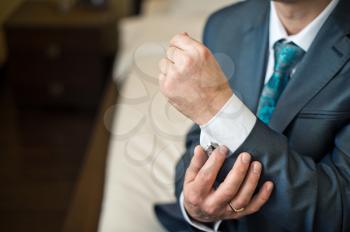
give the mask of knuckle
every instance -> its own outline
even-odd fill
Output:
[[[186,201],[187,202],[194,207],[199,207],[201,203],[201,201],[200,197],[196,194],[194,194],[193,192],[187,195],[184,195],[184,197]]]
[[[175,56],[174,58],[175,52],[175,48],[174,47],[170,47],[167,51],[167,56],[170,60],[174,60]]]
[[[172,43],[176,42],[180,37],[181,39],[181,35],[179,32],[178,34],[174,35],[172,39],[171,38],[170,43]]]
[[[184,34],[181,32],[180,32],[176,34],[175,37],[180,38],[184,37]]]
[[[248,204],[248,200],[243,198],[236,200],[235,203],[235,207],[238,208],[246,207]]]
[[[171,77],[168,79],[172,80],[176,80],[178,78],[179,74],[177,71],[177,69],[171,66],[168,66],[167,72],[167,76]]]
[[[226,156],[226,154],[222,152],[217,149],[215,149],[211,155],[210,158],[211,159],[213,160],[213,163],[221,163],[225,160]]]
[[[203,182],[208,183],[212,180],[212,176],[210,174],[210,168],[205,168],[199,173],[200,177],[200,178]]]
[[[215,216],[217,210],[215,205],[211,204],[212,203],[208,203],[203,206],[203,210],[205,213],[207,215],[211,217]]]
[[[260,198],[262,200],[259,200],[263,203],[265,203],[269,198],[268,194],[264,193],[266,194],[262,194]]]
[[[190,166],[186,169],[185,173],[185,177],[186,177],[190,175],[191,175],[192,172],[195,171],[193,167],[191,166]],[[187,185],[184,185],[184,189],[186,186]]]
[[[210,52],[208,48],[204,46],[199,46],[198,50],[200,55],[205,59],[209,58],[210,54]]]
[[[239,164],[236,169],[237,173],[240,177],[244,177],[246,175],[247,169],[244,165],[241,165]]]
[[[201,203],[201,202],[199,198],[200,197],[192,196],[191,196],[188,202],[192,205],[192,206],[198,208],[196,207],[200,207]]]
[[[167,49],[166,53],[166,57],[169,59],[171,59],[171,53],[170,49],[171,48]]]
[[[166,49],[168,50],[165,52],[169,55],[171,55],[173,53],[174,49],[174,47],[170,47]]]
[[[217,149],[215,151],[214,149],[213,156],[216,158],[214,159],[218,159],[215,161],[224,161],[226,158],[227,153],[226,151],[225,153],[226,149],[224,151]]]
[[[233,194],[232,189],[231,189],[227,187],[222,190],[222,195],[224,199],[230,199],[231,198]]]
[[[162,91],[162,87],[165,80],[165,78],[164,74],[160,73],[158,76],[158,81],[160,88],[161,92]]]

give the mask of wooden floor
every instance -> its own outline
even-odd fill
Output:
[[[0,84],[0,231],[15,232],[19,231],[52,232],[61,231],[68,207],[72,199],[72,193],[83,159],[94,121],[94,113],[65,111],[20,110],[16,109],[11,92],[6,84]]]

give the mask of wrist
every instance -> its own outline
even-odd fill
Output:
[[[205,106],[203,110],[200,112],[198,112],[198,116],[194,119],[194,122],[199,125],[204,125],[208,123],[224,106],[231,97],[232,97],[233,93],[229,86],[225,88],[220,90],[215,94],[212,95],[214,96],[209,96],[204,99],[207,99],[203,105]]]

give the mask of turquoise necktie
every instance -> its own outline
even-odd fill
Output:
[[[269,124],[272,115],[274,111],[278,101],[289,80],[292,71],[303,56],[305,52],[299,47],[292,42],[286,43],[282,39],[274,44],[274,54],[275,58],[274,71],[272,76],[264,87],[259,102],[257,114],[258,118],[264,122],[265,124]]]

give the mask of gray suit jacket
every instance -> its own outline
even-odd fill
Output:
[[[258,121],[250,135],[240,148],[226,161],[219,175],[218,181],[222,181],[230,170],[238,154],[243,151],[247,151],[264,166],[261,181],[272,180],[275,184],[275,189],[268,203],[257,213],[237,221],[225,221],[220,229],[226,231],[350,231],[350,59],[350,3],[346,0],[341,0],[336,9],[323,26],[282,95],[274,112],[269,127]],[[229,82],[233,90],[250,109],[255,113],[264,82],[268,52],[268,47],[270,0],[250,0],[223,9],[213,14],[208,20],[204,35],[204,42],[213,53],[225,53],[235,62],[235,71]],[[200,131],[195,125],[189,133],[187,139],[187,151],[177,165],[176,194],[178,198],[182,190],[184,173],[192,157],[194,146],[198,144]],[[225,67],[226,63],[220,63],[228,76],[233,67]],[[172,231],[173,227],[169,224],[168,229]]]

